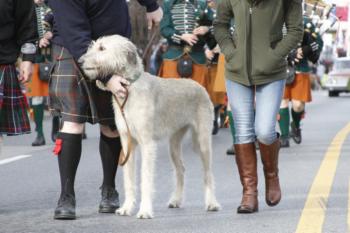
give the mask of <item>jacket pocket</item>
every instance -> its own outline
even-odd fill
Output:
[[[286,59],[282,57],[275,53],[273,49],[269,48],[265,54],[261,54],[262,57],[258,58],[256,62],[255,70],[253,71],[253,75],[268,75],[280,72],[286,65]]]
[[[271,34],[270,37],[270,46],[273,50],[279,42],[283,39],[283,35],[281,31],[280,33]]]
[[[244,70],[243,63],[244,65],[244,57],[242,56],[242,52],[244,51],[240,51],[237,47],[236,49],[233,49],[233,50],[228,58],[225,57],[226,63],[226,69],[231,72],[236,74],[240,74],[245,71]]]

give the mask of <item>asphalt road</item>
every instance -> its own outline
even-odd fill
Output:
[[[213,164],[217,197],[222,206],[222,211],[209,213],[204,210],[204,205],[202,171],[199,157],[191,151],[190,139],[183,142],[183,147],[186,170],[185,193],[185,200],[181,209],[167,209],[167,202],[173,187],[172,169],[168,153],[166,142],[160,143],[156,167],[154,208],[155,216],[153,220],[138,220],[135,216],[123,217],[112,214],[98,214],[98,206],[100,199],[100,187],[102,176],[102,170],[98,152],[98,131],[96,126],[87,126],[88,139],[83,141],[83,153],[76,180],[77,213],[78,219],[74,221],[53,221],[53,213],[59,193],[59,177],[56,157],[52,155],[53,144],[48,139],[50,128],[50,121],[47,116],[44,124],[48,145],[36,148],[30,146],[35,134],[16,137],[5,137],[0,158],[0,233],[91,233],[123,232],[130,233],[191,233],[224,233],[228,232],[247,233],[312,233],[316,232],[331,233],[343,233],[350,232],[350,196],[350,138],[347,130],[339,136],[345,140],[342,146],[339,137],[331,144],[336,135],[350,122],[350,96],[346,95],[336,98],[328,98],[326,92],[316,92],[312,103],[307,106],[307,114],[302,126],[303,130],[303,143],[299,145],[291,144],[290,148],[282,150],[280,156],[280,176],[283,194],[281,204],[272,208],[267,206],[264,201],[264,185],[261,164],[259,164],[259,212],[252,215],[237,215],[236,210],[241,198],[241,186],[233,156],[226,156],[225,151],[231,143],[231,137],[228,129],[222,129],[213,139]],[[121,201],[124,201],[121,167],[116,178]],[[307,200],[314,200],[316,204],[307,206]],[[320,222],[313,219],[321,216]],[[138,151],[137,153],[138,165],[140,164]]]

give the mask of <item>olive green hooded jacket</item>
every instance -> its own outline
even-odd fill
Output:
[[[302,40],[303,34],[302,0],[265,0],[257,5],[252,5],[251,1],[245,0],[219,0],[217,10],[216,18],[214,21],[214,35],[226,59],[225,74],[227,79],[240,83],[247,86],[259,85],[268,83],[286,78],[286,57],[291,50],[297,47],[297,44]],[[235,26],[235,30],[232,36],[230,32],[230,22],[234,18]],[[287,34],[283,37],[283,24],[287,29]]]

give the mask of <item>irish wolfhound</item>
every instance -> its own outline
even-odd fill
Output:
[[[175,168],[176,178],[176,186],[168,204],[168,208],[179,208],[182,201],[184,182],[184,169],[181,152],[181,142],[187,130],[191,130],[194,150],[200,155],[204,168],[205,202],[205,208],[209,211],[218,211],[220,206],[216,199],[214,189],[214,181],[211,168],[212,152],[211,130],[213,119],[213,108],[206,90],[194,81],[185,79],[162,79],[145,72],[140,58],[134,44],[124,37],[114,35],[100,38],[90,46],[87,52],[81,59],[83,69],[88,78],[93,80],[104,75],[115,74],[126,78],[131,84],[128,89],[129,94],[124,111],[132,136],[133,144],[140,146],[142,159],[141,172],[141,201],[137,218],[153,218],[152,200],[154,176],[154,166],[158,141],[165,138],[170,138],[170,153]],[[131,215],[135,202],[135,159],[132,155],[125,166],[124,173],[125,200],[121,208],[116,211],[120,215]],[[116,101],[113,98],[113,105],[116,123],[121,139],[125,151],[127,147],[127,129]],[[106,90],[101,81],[96,81],[99,87]]]

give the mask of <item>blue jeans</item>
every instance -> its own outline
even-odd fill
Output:
[[[235,144],[243,144],[255,142],[256,138],[263,144],[269,145],[275,142],[277,138],[277,134],[275,129],[277,121],[277,117],[281,102],[285,84],[285,80],[281,80],[262,85],[252,86],[246,86],[230,80],[226,80],[227,93],[232,112],[233,113],[234,125],[236,131],[235,140]]]

